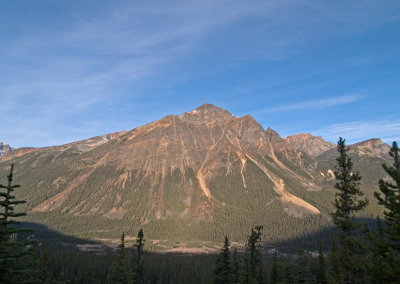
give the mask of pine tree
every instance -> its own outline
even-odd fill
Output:
[[[349,148],[345,146],[345,140],[340,137],[337,147],[340,156],[336,159],[337,163],[334,173],[337,181],[335,187],[338,191],[335,198],[334,205],[336,210],[332,215],[334,223],[340,230],[337,256],[344,270],[343,279],[336,279],[349,283],[354,283],[358,279],[362,278],[363,273],[362,262],[362,258],[364,253],[362,244],[357,236],[357,230],[361,225],[354,220],[354,215],[365,208],[368,203],[368,199],[358,200],[358,196],[364,196],[360,189],[360,185],[361,177],[359,172],[353,172],[353,164],[348,154]]]
[[[214,273],[214,283],[217,284],[225,284],[230,283],[232,277],[231,272],[232,272],[230,260],[230,245],[229,240],[227,236],[225,236],[224,244],[217,258]]]
[[[5,192],[0,191],[0,210],[0,283],[22,283],[26,281],[30,274],[32,264],[32,260],[31,256],[32,252],[31,246],[33,241],[25,240],[17,240],[17,234],[23,232],[30,232],[33,230],[23,229],[18,229],[12,226],[20,224],[20,222],[13,220],[16,218],[27,215],[23,212],[19,213],[15,213],[15,207],[20,204],[27,203],[24,201],[16,200],[14,195],[11,195],[15,189],[20,187],[20,185],[12,185],[13,177],[13,165],[11,165],[10,173],[7,175],[8,183],[6,186],[0,184],[0,189],[5,189]]]
[[[321,242],[319,243],[318,258],[318,264],[317,273],[316,277],[317,283],[321,284],[325,284],[327,283],[326,272],[326,267],[324,254],[322,248]]]
[[[138,237],[137,237],[135,246],[137,250],[136,268],[134,272],[133,281],[134,284],[140,284],[144,283],[143,266],[143,262],[142,258],[143,252],[144,242],[145,242],[143,230],[141,228],[138,233]]]
[[[339,281],[337,280],[343,279],[341,268],[341,265],[336,241],[335,238],[332,242],[331,246],[331,250],[328,256],[328,262],[330,266],[329,273],[328,272],[329,282]]]
[[[240,266],[237,257],[237,250],[238,249],[234,248],[232,264],[232,277],[231,282],[232,284],[236,284],[240,283]]]
[[[296,265],[296,283],[314,283],[313,275],[312,274],[309,267],[309,259],[307,254],[302,250],[300,250],[298,255],[298,259]]]
[[[394,282],[393,275],[389,272],[393,270],[392,262],[388,260],[387,255],[388,257],[389,248],[388,248],[383,225],[379,217],[377,219],[377,232],[372,233],[366,228],[366,234],[368,238],[371,243],[371,254],[370,261],[368,269],[371,280],[372,279],[378,283],[389,283]]]
[[[243,272],[241,275],[240,283],[245,284],[250,284],[255,283],[255,279],[252,277],[251,273],[251,269],[250,265],[249,256],[247,252],[246,253],[244,257],[244,267]]]
[[[42,252],[41,250],[40,252],[40,256],[39,256],[34,277],[34,282],[40,284],[45,284],[50,283],[51,280],[49,270],[50,263],[47,251]]]
[[[277,253],[275,250],[273,253],[272,261],[272,265],[270,278],[270,282],[271,284],[275,284],[278,283],[278,275],[277,258]]]
[[[380,233],[381,237],[375,243],[375,249],[383,253],[381,267],[386,269],[380,273],[380,277],[385,277],[385,281],[398,281],[400,273],[400,163],[399,150],[397,142],[393,142],[389,155],[395,160],[392,166],[382,165],[386,173],[394,180],[391,182],[380,179],[379,184],[380,193],[375,192],[375,196],[378,200],[379,204],[385,207],[384,216],[385,214],[385,228]]]
[[[126,264],[125,243],[125,234],[123,233],[121,237],[121,242],[119,246],[119,250],[114,262],[111,267],[111,270],[108,276],[107,283],[120,283],[125,284],[123,283],[128,283],[127,268]]]
[[[265,283],[265,277],[263,269],[262,260],[262,256],[259,247],[259,243],[261,240],[263,226],[257,226],[254,228],[252,228],[246,247],[245,268],[244,275],[246,283]]]
[[[291,262],[293,261],[289,260],[286,264],[284,268],[284,283],[291,284],[295,283],[295,280],[293,274],[293,266]]]

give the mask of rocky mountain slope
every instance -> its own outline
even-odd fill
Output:
[[[250,116],[236,117],[227,111],[206,103],[195,110],[179,115],[171,115],[132,130],[93,138],[60,146],[32,149],[19,154],[11,153],[0,157],[0,174],[4,177],[11,161],[15,163],[16,181],[22,185],[20,197],[29,201],[25,209],[29,211],[27,220],[40,222],[64,232],[81,236],[100,237],[117,237],[122,231],[134,233],[136,227],[144,227],[151,237],[188,240],[218,240],[226,233],[234,239],[241,239],[254,224],[262,224],[268,227],[270,240],[287,239],[311,232],[329,224],[329,212],[333,196],[332,179],[328,173],[332,167],[331,145],[320,138],[306,135],[282,139],[273,129],[264,130],[262,126]],[[377,151],[380,161],[384,158],[385,146],[373,141],[357,145],[358,157],[368,157]]]
[[[285,140],[293,149],[304,152],[314,157],[322,153],[331,149],[335,149],[336,145],[330,142],[324,141],[322,137],[318,136],[313,136],[307,133],[300,133],[302,134],[297,134],[286,137]]]

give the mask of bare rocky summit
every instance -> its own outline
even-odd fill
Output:
[[[300,133],[302,134],[297,134],[286,137],[285,140],[292,148],[306,153],[310,155],[315,157],[328,150],[336,148],[335,144],[325,141],[322,137],[318,136],[314,136],[308,133]]]
[[[388,158],[390,157],[389,152],[391,147],[380,139],[378,138],[374,138],[368,140],[353,144],[350,150],[351,151],[357,152],[357,154],[361,156],[366,155],[373,157]]]

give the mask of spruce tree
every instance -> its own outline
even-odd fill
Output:
[[[237,256],[237,250],[235,247],[234,249],[232,263],[232,277],[231,282],[232,284],[236,284],[240,283],[240,267],[239,262]]]
[[[251,274],[251,270],[249,258],[248,252],[247,251],[244,257],[244,265],[243,272],[241,275],[240,283],[245,284],[250,284],[255,283],[255,279],[253,278]]]
[[[230,245],[229,240],[227,236],[225,236],[223,248],[221,249],[220,253],[217,258],[214,273],[214,283],[217,284],[226,284],[231,283],[232,276],[232,272],[230,260]]]
[[[385,214],[385,228],[380,230],[380,236],[375,243],[374,249],[382,254],[380,267],[384,270],[379,273],[380,277],[385,277],[385,281],[398,281],[400,273],[400,163],[399,150],[397,142],[393,142],[389,155],[395,160],[392,166],[382,165],[386,173],[390,176],[392,180],[391,182],[380,179],[379,184],[380,193],[375,192],[375,196],[377,199],[379,204],[385,207],[384,216]]]
[[[51,281],[49,269],[50,265],[49,257],[47,251],[39,251],[39,256],[38,260],[34,274],[34,283],[43,284],[51,283],[49,282]]]
[[[342,271],[341,270],[341,265],[336,240],[332,240],[331,248],[330,252],[328,256],[328,262],[330,266],[328,276],[329,282],[333,282],[343,278],[341,275]]]
[[[370,261],[368,269],[371,280],[372,279],[378,283],[387,283],[394,282],[393,275],[389,272],[393,270],[392,262],[388,258],[388,254],[389,250],[387,244],[384,227],[379,217],[377,219],[377,232],[372,233],[367,229],[366,233],[368,238],[371,243],[371,254]]]
[[[135,246],[137,250],[136,261],[136,268],[134,272],[133,279],[133,283],[136,284],[140,284],[144,283],[143,266],[143,262],[142,258],[143,252],[144,242],[145,242],[143,230],[141,228],[138,233],[138,237],[137,237]]]
[[[272,261],[272,265],[270,278],[270,282],[271,284],[275,284],[278,283],[278,275],[277,258],[277,252],[275,251],[273,252]]]
[[[295,279],[293,273],[293,268],[292,261],[290,258],[285,265],[284,270],[284,283],[291,284],[295,283]]]
[[[107,283],[116,283],[114,284],[120,283],[124,284],[128,283],[127,268],[126,264],[125,243],[125,234],[123,233],[121,237],[121,244],[120,242],[118,253],[111,267],[111,270],[108,276]]]
[[[13,226],[21,223],[14,219],[26,215],[26,212],[15,213],[15,208],[17,205],[26,203],[26,201],[16,200],[14,195],[12,195],[15,189],[20,187],[20,185],[12,185],[13,177],[13,165],[11,165],[10,173],[7,176],[8,184],[5,186],[0,183],[0,190],[6,190],[4,191],[0,191],[0,268],[0,283],[25,283],[29,277],[31,272],[32,260],[31,256],[32,252],[31,247],[33,241],[25,240],[18,240],[17,235],[19,233],[33,231],[26,229],[19,229]]]
[[[262,256],[260,251],[260,247],[259,243],[261,240],[263,226],[257,226],[254,228],[252,228],[246,247],[245,265],[244,278],[247,283],[261,283],[265,282],[265,277],[262,262]]]
[[[334,172],[336,179],[335,187],[337,191],[334,203],[335,211],[332,215],[334,224],[340,229],[337,256],[336,256],[344,270],[341,279],[336,280],[348,283],[353,283],[362,278],[363,274],[362,260],[364,253],[362,244],[357,235],[357,230],[360,229],[360,224],[355,221],[355,214],[365,208],[368,203],[368,199],[360,200],[357,198],[364,195],[360,189],[360,185],[361,177],[358,171],[356,172],[353,171],[353,164],[348,154],[349,149],[345,144],[345,140],[340,137],[337,147],[340,156],[336,159],[337,165]]]
[[[309,265],[309,255],[302,250],[300,250],[298,254],[298,259],[297,259],[295,275],[296,275],[296,283],[313,283],[314,279],[311,271]]]
[[[324,254],[322,248],[321,242],[319,243],[318,258],[318,262],[317,273],[316,277],[317,283],[321,284],[325,284],[327,283],[326,272],[326,267]]]

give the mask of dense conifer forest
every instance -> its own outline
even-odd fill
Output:
[[[20,186],[13,184],[13,167],[12,165],[5,185],[0,184],[0,283],[399,283],[400,267],[400,162],[398,143],[393,142],[390,154],[393,160],[393,165],[382,165],[389,178],[379,180],[379,191],[374,194],[384,212],[383,220],[367,220],[359,218],[368,201],[360,189],[361,177],[348,155],[345,140],[340,138],[338,145],[339,156],[336,160],[335,175],[336,196],[332,198],[332,221],[335,227],[291,242],[281,243],[282,247],[290,245],[292,249],[288,252],[273,246],[266,246],[265,241],[269,235],[268,227],[264,224],[255,226],[249,231],[240,232],[245,238],[244,247],[232,243],[228,234],[220,240],[221,248],[217,254],[193,254],[165,253],[151,250],[151,244],[146,241],[146,230],[139,229],[134,240],[127,240],[125,232],[121,232],[121,238],[118,247],[94,251],[80,251],[66,245],[63,241],[49,242],[45,238],[34,240],[32,231],[17,222],[25,213],[18,211],[18,206],[26,201],[16,199],[13,192]],[[179,223],[167,229],[179,228]]]

